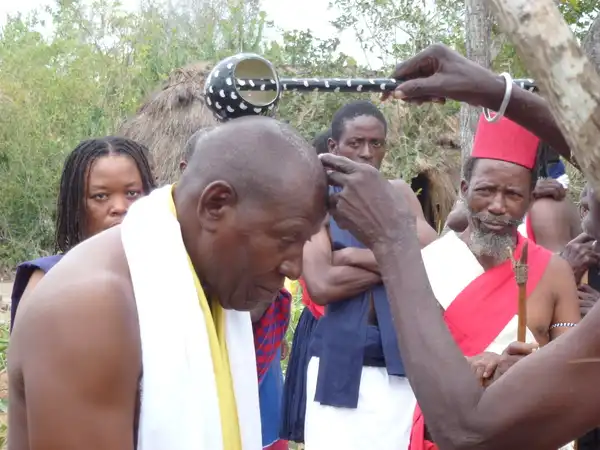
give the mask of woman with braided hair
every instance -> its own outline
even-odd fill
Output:
[[[129,139],[111,136],[83,141],[67,156],[61,176],[56,215],[55,255],[40,258],[18,265],[12,293],[11,326],[12,330],[20,300],[27,295],[51,268],[59,262],[63,255],[82,241],[111,227],[121,223],[129,207],[134,201],[150,192],[155,186],[149,161],[148,150],[143,146]]]

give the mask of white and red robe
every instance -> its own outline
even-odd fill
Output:
[[[465,356],[474,356],[483,352],[501,353],[509,344],[517,340],[518,316],[518,288],[514,278],[512,263],[508,261],[487,271],[484,270],[468,247],[453,231],[423,249],[422,253],[429,280],[436,298],[445,311],[444,318],[453,337]],[[528,248],[528,271],[527,294],[531,295],[544,273],[552,256],[551,252],[529,241]],[[409,450],[432,450],[438,448],[432,443],[425,440],[425,423],[420,409],[417,404],[413,420]],[[524,242],[528,240],[519,234],[514,256],[519,259]],[[536,342],[533,334],[527,329],[526,342]]]

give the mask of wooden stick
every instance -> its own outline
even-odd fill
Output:
[[[600,197],[600,146],[597,145],[600,134],[600,78],[593,65],[584,54],[553,0],[490,0],[490,6],[500,26],[516,47],[524,64],[538,85],[543,96],[547,99],[551,111],[571,150],[587,179],[595,190],[596,196]]]
[[[528,242],[526,241],[523,246],[519,261],[515,260],[512,254],[512,250],[510,250],[515,278],[518,288],[518,327],[517,342],[526,342],[527,318],[527,303],[526,305],[527,296],[526,287],[527,289],[528,269],[527,263],[528,255]]]

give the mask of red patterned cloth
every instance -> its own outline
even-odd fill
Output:
[[[288,441],[283,440],[279,440],[269,446],[265,447],[262,448],[265,450],[289,450]]]
[[[260,384],[285,336],[290,321],[291,303],[291,295],[287,290],[282,289],[277,298],[269,307],[260,320],[253,324],[258,378]]]

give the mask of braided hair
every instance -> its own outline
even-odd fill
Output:
[[[91,165],[98,159],[110,155],[125,155],[131,158],[136,165],[141,177],[144,194],[150,193],[156,186],[149,161],[149,152],[146,147],[132,140],[120,137],[109,136],[107,137],[84,140],[70,153],[65,162],[61,176],[57,207],[55,239],[55,248],[57,253],[64,253],[85,239],[84,232],[86,228],[86,212],[85,193]]]

